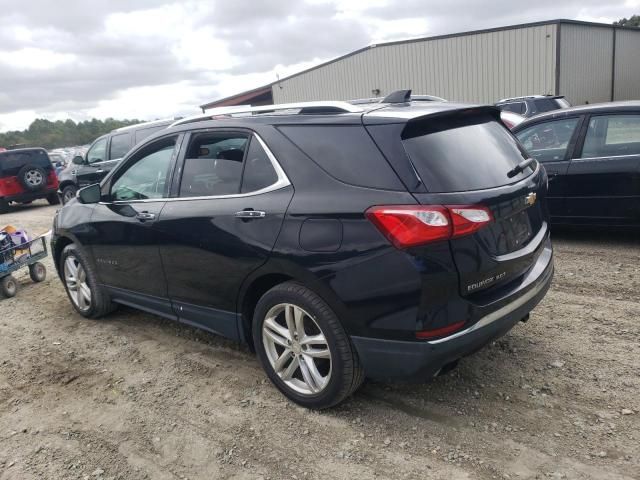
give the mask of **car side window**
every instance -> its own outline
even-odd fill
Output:
[[[109,159],[119,159],[124,157],[130,148],[131,133],[125,133],[121,134],[112,136],[109,151],[110,149]]]
[[[571,139],[579,122],[579,118],[566,118],[537,124],[516,133],[516,136],[526,150],[532,157],[541,162],[547,162],[560,161],[564,160]]]
[[[545,98],[543,99],[536,99],[534,102],[538,113],[546,112],[558,109],[558,105],[555,103],[553,99]]]
[[[246,157],[244,170],[241,187],[241,193],[256,192],[272,185],[278,180],[277,174],[269,158],[267,153],[259,141],[256,137],[252,137]]]
[[[122,173],[118,172],[117,176],[111,187],[111,201],[126,201],[164,198],[168,197],[170,168],[176,142],[176,137],[168,137],[153,143],[138,153],[127,166]]]
[[[526,107],[524,102],[512,102],[514,103],[509,103],[501,105],[498,107],[502,110],[511,112],[523,115],[526,113]]]
[[[587,158],[604,157],[628,155],[640,155],[640,115],[602,115],[594,116],[590,119],[582,152],[581,158]]]
[[[213,196],[235,194],[239,193],[242,175],[243,162],[248,141],[248,135],[242,133],[224,132],[196,134],[191,138],[185,158],[180,187],[180,197]]]
[[[87,161],[89,164],[99,162],[106,160],[106,153],[107,139],[106,137],[96,141],[92,146],[87,153]]]

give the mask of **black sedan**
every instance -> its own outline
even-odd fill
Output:
[[[544,165],[549,177],[548,203],[553,225],[582,225],[628,227],[640,227],[640,100],[589,105],[558,110],[533,117],[515,127],[513,131],[530,155]]]

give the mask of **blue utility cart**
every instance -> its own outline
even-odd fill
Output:
[[[31,279],[35,282],[43,282],[46,278],[46,268],[40,261],[48,255],[46,241],[46,237],[43,235],[20,245],[15,245],[11,244],[8,248],[0,247],[0,290],[5,297],[14,297],[18,289],[18,283],[12,273],[22,268],[28,267]]]

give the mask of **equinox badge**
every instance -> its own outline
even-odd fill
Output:
[[[535,192],[531,192],[524,198],[525,202],[525,205],[529,206],[533,206],[535,203],[537,198],[537,194]]]

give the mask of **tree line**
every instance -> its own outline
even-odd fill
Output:
[[[23,145],[29,147],[42,147],[47,149],[88,144],[96,138],[117,128],[140,123],[140,120],[116,120],[111,117],[104,120],[94,119],[75,123],[72,119],[65,120],[51,121],[44,119],[35,119],[27,129],[22,131],[11,131],[0,134],[0,147],[9,147],[15,145]]]

